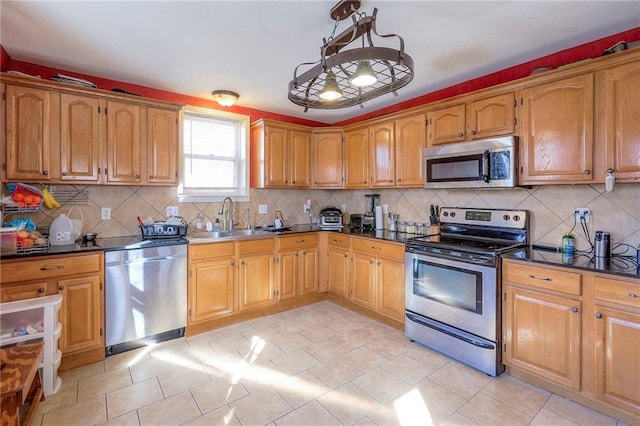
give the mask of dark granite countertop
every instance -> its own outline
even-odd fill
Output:
[[[616,275],[621,277],[640,278],[640,269],[637,264],[635,256],[625,256],[615,255],[608,259],[596,257],[592,254],[582,254],[578,252],[573,256],[562,252],[542,249],[536,249],[528,247],[517,251],[506,254],[502,257],[528,261],[535,263],[546,264],[593,272],[597,272]]]

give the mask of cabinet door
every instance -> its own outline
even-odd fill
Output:
[[[99,181],[100,137],[100,101],[96,98],[79,95],[63,94],[61,95],[60,152],[60,180],[65,181],[84,181],[95,182]]]
[[[74,352],[98,348],[104,346],[102,334],[102,294],[100,277],[96,275],[58,281],[58,292],[62,295],[63,300],[59,315],[59,319],[62,326],[62,331],[59,341],[59,347],[64,355]]]
[[[495,136],[509,135],[515,133],[515,101],[514,92],[509,93],[496,96],[471,102],[468,109],[469,135],[469,139],[480,139]]]
[[[375,306],[375,260],[370,256],[353,252],[352,255],[352,260],[350,268],[350,300],[355,303],[359,304],[373,310]]]
[[[424,187],[424,166],[423,151],[426,145],[426,137],[425,114],[420,114],[395,121],[395,174],[396,186],[403,187]]]
[[[299,284],[300,294],[318,293],[319,287],[319,249],[315,248],[307,248],[299,251],[298,261],[299,269]]]
[[[292,251],[288,251],[280,252],[279,258],[280,270],[279,278],[280,282],[278,295],[280,300],[288,299],[297,295],[297,290],[296,292],[298,277],[298,252],[294,250]]]
[[[239,260],[239,274],[240,302],[240,310],[246,310],[259,308],[271,305],[274,301],[274,257],[272,253],[266,254],[267,253],[243,257]]]
[[[193,264],[190,271],[189,290],[189,323],[195,323],[201,321],[214,319],[220,317],[225,316],[234,312],[234,263],[232,259],[219,259],[202,262],[198,262]]]
[[[45,296],[47,295],[47,282],[36,282],[34,283],[10,285],[3,285],[0,288],[0,303],[10,302],[15,301]]]
[[[345,164],[345,188],[363,188],[369,186],[369,155],[368,144],[369,128],[363,128],[345,133],[344,160]]]
[[[427,112],[428,126],[428,146],[433,146],[446,143],[460,142],[465,140],[466,108],[465,104],[460,104]]]
[[[580,391],[581,303],[570,299],[507,286],[506,293],[504,335],[505,344],[504,363],[528,371],[575,390]]]
[[[266,134],[265,139],[265,170],[266,176],[265,183],[265,187],[281,187],[288,186],[288,175],[287,170],[289,166],[289,160],[288,143],[289,131],[283,128],[268,126],[264,130]]]
[[[10,180],[28,180],[47,181],[51,179],[50,173],[51,169],[51,95],[49,90],[7,85],[6,90],[6,177]]]
[[[550,183],[568,181],[584,182],[593,180],[593,74],[588,74],[529,88],[523,90],[521,98],[523,103],[522,115],[521,162],[520,184]]]
[[[309,187],[311,184],[310,174],[311,175],[310,161],[311,155],[311,133],[295,130],[290,130],[289,153],[290,158],[289,163],[290,171],[288,179],[290,187]]]
[[[317,188],[341,188],[344,186],[343,171],[343,153],[342,132],[334,132],[332,133],[318,133],[313,135],[313,145],[312,149],[313,167],[313,186]]]
[[[140,107],[136,105],[116,102],[109,102],[107,106],[107,176],[108,182],[141,183],[141,146]]]
[[[177,184],[178,156],[178,146],[179,140],[177,128],[178,113],[176,111],[156,108],[147,108],[146,143],[146,159],[147,183],[168,184]]]
[[[640,64],[636,63],[623,65],[604,71],[604,91],[601,109],[604,119],[604,139],[606,147],[606,167],[615,170],[615,178],[623,180],[636,180],[640,178],[640,119]]]
[[[595,361],[595,393],[596,397],[610,404],[624,409],[636,415],[640,415],[640,396],[638,384],[640,383],[640,351],[640,315],[595,305],[595,340],[596,344]]]
[[[328,253],[329,257],[329,277],[328,288],[329,292],[343,298],[347,298],[349,289],[349,254],[347,250],[330,248]]]
[[[370,173],[371,177],[370,184],[374,187],[388,187],[395,186],[395,128],[394,123],[384,123],[370,127],[370,134],[369,146],[370,156]]]
[[[397,261],[386,259],[379,259],[377,262],[377,277],[378,299],[378,312],[391,318],[400,321],[404,321],[405,313],[404,284],[404,262]]]

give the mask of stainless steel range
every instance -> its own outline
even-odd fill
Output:
[[[528,229],[529,215],[527,210],[469,209],[444,207],[439,212],[440,234],[414,238],[407,241],[405,263],[405,306],[406,310],[405,333],[407,337],[493,376],[502,374],[500,342],[501,338],[500,308],[501,276],[500,255],[526,245],[528,241]]]

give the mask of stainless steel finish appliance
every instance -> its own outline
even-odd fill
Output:
[[[517,141],[514,136],[450,144],[424,149],[425,172],[425,188],[431,189],[452,188],[509,188],[517,185]]]
[[[111,355],[135,348],[146,344],[183,336],[187,320],[187,240],[182,238],[146,240],[131,244],[122,249],[105,252],[106,285],[105,294],[106,356]]]
[[[320,213],[318,225],[321,229],[342,229],[343,225],[343,213],[339,208],[330,206],[322,209]]]
[[[493,376],[499,375],[502,371],[500,343],[501,339],[500,308],[501,278],[500,255],[526,245],[528,230],[528,212],[524,210],[489,210],[454,208],[445,207],[440,210],[440,234],[413,238],[406,242],[405,271],[405,307],[406,311],[405,332],[407,337]]]

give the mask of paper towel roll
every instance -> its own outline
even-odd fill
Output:
[[[388,204],[383,204],[382,207],[382,211],[384,215],[385,213],[385,215],[389,213]]]
[[[383,219],[383,215],[382,206],[376,206],[375,209],[375,229],[377,229],[382,230],[384,226]]]

